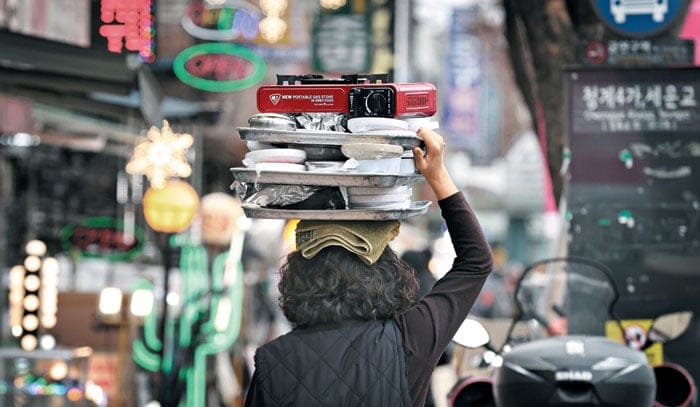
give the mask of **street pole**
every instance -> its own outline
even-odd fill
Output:
[[[168,393],[167,376],[165,373],[167,350],[167,332],[168,310],[168,296],[170,284],[170,272],[172,265],[172,253],[169,240],[170,240],[171,233],[157,232],[159,248],[162,254],[164,267],[162,301],[162,309],[160,321],[160,337],[162,342],[161,353],[161,358],[159,392],[159,399],[162,407],[165,407]]]

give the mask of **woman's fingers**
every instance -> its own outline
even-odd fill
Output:
[[[444,165],[443,154],[445,146],[443,137],[431,129],[422,127],[417,131],[417,135],[423,139],[425,146],[425,151],[417,147],[413,149],[416,168],[420,171],[430,185],[438,199],[443,199],[459,191],[449,175]]]
[[[425,147],[425,151],[415,146],[413,150],[417,168],[422,172],[432,164],[442,166],[442,156],[445,144],[443,138],[436,132],[431,129],[424,127],[420,127],[416,134],[423,139]]]
[[[441,135],[431,129],[426,127],[422,127],[418,129],[417,133],[419,137],[423,138],[425,145],[428,150],[437,150],[441,151],[444,145],[444,141]]]

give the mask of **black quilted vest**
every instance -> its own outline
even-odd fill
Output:
[[[406,364],[401,332],[393,320],[385,321],[354,321],[305,329],[296,329],[260,347],[255,356],[257,381],[265,406],[346,406],[350,407],[410,406],[406,369]]]

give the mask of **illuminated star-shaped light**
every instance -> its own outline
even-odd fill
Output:
[[[188,177],[191,173],[191,168],[185,156],[188,149],[193,143],[193,137],[189,134],[181,134],[173,133],[168,122],[164,119],[162,131],[153,125],[149,130],[146,138],[135,147],[132,157],[126,166],[126,171],[131,174],[145,174],[153,187],[158,189],[164,187],[167,180],[171,177]]]

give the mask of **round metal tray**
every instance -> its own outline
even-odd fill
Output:
[[[389,187],[405,185],[424,179],[422,175],[414,173],[398,174],[361,173],[341,172],[328,172],[300,171],[296,172],[284,171],[272,171],[264,170],[258,171],[252,168],[237,167],[231,169],[236,181],[241,182],[259,184],[309,185],[324,186],[376,187]]]
[[[408,218],[426,213],[431,203],[430,201],[416,201],[411,203],[410,208],[393,210],[389,209],[365,209],[317,210],[289,210],[265,208],[250,204],[242,204],[245,215],[250,218],[279,219],[301,219],[326,220],[399,220]]]
[[[423,145],[423,140],[412,131],[394,130],[379,131],[360,133],[352,133],[332,131],[298,129],[293,131],[286,130],[268,129],[245,127],[237,127],[242,140],[251,140],[268,143],[295,144],[320,145],[342,145],[352,143],[375,143],[400,145],[405,149],[409,149],[414,147]]]

